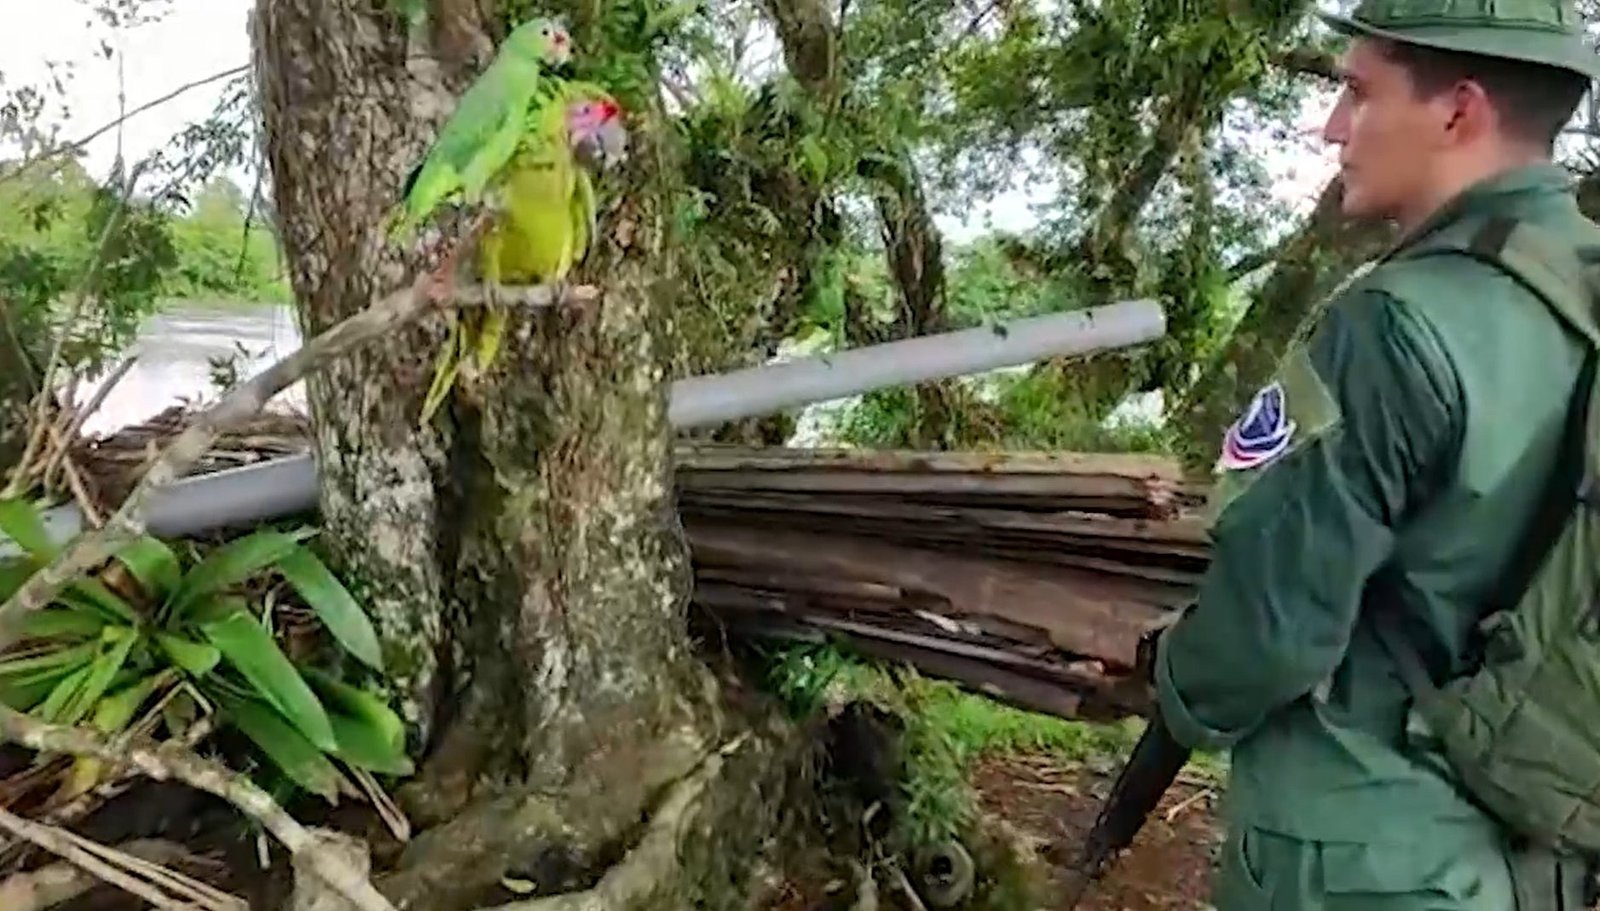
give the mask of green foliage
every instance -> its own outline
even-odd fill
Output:
[[[287,301],[290,293],[280,275],[275,242],[259,220],[247,231],[242,196],[232,184],[220,179],[203,189],[192,212],[181,216],[149,199],[125,200],[117,184],[98,184],[74,161],[55,169],[32,168],[19,172],[0,165],[0,295],[13,328],[35,365],[43,364],[53,332],[65,330],[62,361],[69,367],[93,371],[133,341],[143,320],[166,299],[195,297]],[[82,318],[68,327],[60,325],[63,309],[81,293],[91,296]]]
[[[137,202],[124,206],[116,187],[98,185],[73,162],[51,175],[43,169],[17,174],[12,167],[0,166],[0,296],[14,331],[35,363],[41,363],[47,354],[46,342],[60,306],[80,294],[90,294],[100,305],[86,309],[92,317],[68,328],[61,353],[69,365],[97,366],[107,353],[130,342],[142,317],[153,310],[158,295],[161,272],[175,261],[175,254],[164,228],[164,216],[152,206]]]
[[[342,779],[334,760],[378,774],[409,775],[401,721],[382,699],[306,659],[292,660],[273,624],[288,597],[316,616],[340,650],[318,662],[339,669],[350,656],[378,673],[383,670],[375,632],[354,599],[305,544],[312,532],[262,529],[220,545],[196,559],[185,560],[165,542],[146,534],[118,551],[106,570],[74,580],[54,602],[26,618],[20,644],[0,661],[0,701],[53,723],[74,724],[87,719],[106,734],[125,730],[147,704],[162,703],[170,737],[181,735],[202,703],[215,706],[222,721],[240,731],[296,786],[334,802]],[[0,536],[15,542],[25,554],[0,561],[0,601],[7,598],[58,553],[33,505],[21,500],[0,501]],[[68,782],[74,794],[94,785],[100,767],[80,761]]]
[[[160,289],[167,298],[233,299],[254,302],[290,303],[293,296],[284,277],[276,240],[258,214],[252,217],[247,202],[236,185],[220,177],[203,186],[190,211],[171,225],[176,260],[165,276]]]

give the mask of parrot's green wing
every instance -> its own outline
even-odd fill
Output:
[[[517,57],[499,57],[463,95],[420,164],[408,175],[390,236],[396,238],[407,236],[443,202],[457,196],[470,205],[479,202],[491,181],[513,157],[524,134],[528,109],[553,90],[537,62]]]
[[[595,235],[597,213],[596,195],[593,184],[587,170],[578,167],[571,207],[572,222],[575,235],[573,245],[575,261],[582,261]]]

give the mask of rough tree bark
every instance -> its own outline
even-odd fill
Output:
[[[593,306],[515,318],[497,365],[470,394],[456,393],[434,426],[418,428],[418,415],[444,325],[434,319],[307,381],[321,461],[323,534],[374,616],[416,736],[421,771],[401,794],[420,832],[379,886],[402,907],[446,910],[509,900],[502,877],[532,880],[540,891],[562,891],[592,882],[597,870],[624,853],[665,789],[695,768],[706,752],[749,726],[746,716],[727,712],[718,686],[690,649],[685,612],[691,582],[672,505],[664,376],[674,252],[666,242],[666,192],[675,167],[672,150],[658,140],[655,98],[623,98],[633,136],[630,166],[602,192],[615,203],[603,217],[597,249],[572,279],[598,286],[603,296]],[[408,40],[397,16],[366,0],[259,0],[253,27],[269,167],[303,330],[313,334],[414,275],[382,241],[382,219],[409,169],[500,31],[477,0],[435,0],[429,36]],[[754,860],[747,846],[773,827],[758,776],[782,774],[782,738],[767,730],[726,760],[724,776],[740,785],[710,788],[699,804],[722,821],[683,827],[691,839],[720,834],[746,841],[737,863]],[[638,31],[600,25],[600,6],[561,8],[581,55],[606,55],[605,41]],[[683,847],[690,858],[719,855]]]

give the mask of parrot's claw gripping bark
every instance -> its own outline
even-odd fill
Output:
[[[449,251],[438,266],[427,274],[427,292],[432,302],[441,303],[447,301],[454,295],[455,285],[455,270],[461,247],[458,245]]]

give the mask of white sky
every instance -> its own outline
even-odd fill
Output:
[[[49,63],[72,64],[72,79],[68,85],[71,110],[63,132],[74,139],[115,119],[118,113],[118,65],[116,59],[106,60],[99,52],[100,38],[111,38],[123,53],[127,103],[130,109],[188,83],[249,62],[249,45],[245,22],[253,0],[171,0],[170,12],[160,21],[121,31],[119,37],[97,20],[81,0],[0,0],[0,19],[15,26],[0,30],[0,70],[12,86],[47,79]],[[217,102],[222,82],[193,91],[129,120],[122,138],[131,156],[140,156],[157,147],[189,123],[205,119]],[[114,131],[90,144],[87,165],[92,173],[103,176],[114,158],[116,139]]]
[[[63,132],[66,137],[79,137],[116,118],[118,111],[118,63],[99,55],[99,40],[113,34],[93,18],[84,0],[0,0],[0,20],[28,26],[0,30],[0,70],[12,86],[44,79],[51,62],[73,64],[69,115]],[[250,62],[246,18],[255,0],[172,0],[162,20],[126,30],[112,40],[122,52],[128,107],[133,108],[185,84]],[[224,81],[196,89],[128,121],[122,138],[129,156],[139,157],[158,147],[187,124],[205,118],[217,102]],[[1280,176],[1279,195],[1296,203],[1307,204],[1329,174],[1326,158],[1302,150],[1280,149],[1269,155],[1270,167]],[[984,216],[992,218],[994,227],[1020,229],[1033,222],[1025,192],[1012,192],[980,208],[962,222],[946,219],[943,227],[957,242],[984,230]],[[116,139],[114,131],[89,144],[87,164],[92,174],[105,175],[115,155]]]

